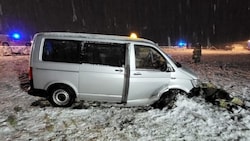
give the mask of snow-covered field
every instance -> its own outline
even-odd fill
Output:
[[[28,95],[20,88],[19,75],[27,72],[28,64],[28,56],[0,56],[0,140],[6,141],[21,140],[19,141],[29,140],[36,141],[59,140],[78,140],[91,141],[95,140],[104,141],[111,140],[132,141],[137,140],[142,141],[157,140],[155,141],[168,140],[185,140],[189,141],[200,140],[204,141],[209,140],[250,140],[250,110],[240,109],[236,110],[232,113],[224,109],[205,102],[201,97],[186,98],[185,96],[178,96],[175,108],[169,110],[165,109],[161,110],[148,107],[136,107],[126,108],[105,103],[89,103],[77,104],[70,108],[56,108],[49,105],[46,100]],[[176,59],[192,69],[198,74],[203,81],[210,81],[218,86],[224,88],[234,96],[240,96],[246,100],[250,100],[250,51],[219,51],[203,50],[202,62],[199,64],[193,64],[191,58],[192,54],[192,50],[178,49],[166,49],[166,51]]]

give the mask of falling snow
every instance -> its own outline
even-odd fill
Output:
[[[240,109],[236,110],[232,113],[224,109],[205,102],[201,97],[188,98],[184,96],[178,96],[174,109],[165,109],[161,110],[148,107],[133,107],[127,108],[105,103],[96,103],[84,102],[82,106],[77,108],[77,105],[70,108],[59,108],[51,107],[47,101],[40,98],[27,95],[19,86],[20,83],[18,78],[19,74],[27,72],[28,64],[28,56],[18,56],[0,56],[0,109],[1,113],[0,118],[0,140],[32,140],[36,141],[45,140],[87,140],[85,141],[97,140],[101,141],[110,140],[134,141],[135,140],[144,141],[155,140],[159,141],[164,140],[185,140],[189,141],[198,140],[250,140],[250,111],[245,109]],[[165,51],[177,60],[194,70],[200,77],[204,81],[210,81],[218,86],[225,88],[232,95],[242,97],[247,100],[250,100],[250,86],[249,82],[250,78],[249,66],[250,60],[250,51],[219,51],[203,50],[202,62],[199,64],[193,64],[191,59],[192,53],[192,49],[166,49]]]

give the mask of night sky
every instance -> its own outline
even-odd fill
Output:
[[[0,32],[5,34],[16,31],[23,33],[23,36],[32,36],[34,33],[44,31],[64,31],[77,32],[98,33],[109,34],[128,35],[132,32],[136,32],[141,37],[152,40],[162,45],[167,45],[170,38],[171,45],[182,39],[191,43],[200,42],[205,45],[209,43],[213,44],[227,42],[242,40],[247,40],[250,36],[250,0],[0,0]]]

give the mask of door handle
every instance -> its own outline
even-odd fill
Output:
[[[134,75],[143,75],[139,72],[135,72]]]
[[[121,69],[115,69],[116,72],[123,72],[123,70]]]

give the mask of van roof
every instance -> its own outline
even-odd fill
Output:
[[[111,35],[97,34],[81,33],[64,32],[42,32],[35,34],[34,38],[35,36],[39,36],[56,37],[64,37],[81,38],[85,38],[96,39],[109,40],[122,41],[137,42],[141,42],[145,43],[154,44],[154,45],[156,44],[152,41],[146,39],[140,38],[132,38],[127,36]]]

